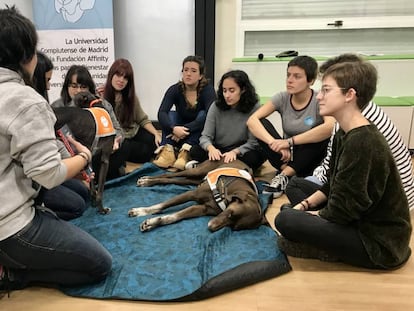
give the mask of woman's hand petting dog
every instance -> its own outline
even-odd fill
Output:
[[[122,136],[118,136],[114,139],[113,148],[113,152],[117,151],[120,147],[121,142],[122,138]]]

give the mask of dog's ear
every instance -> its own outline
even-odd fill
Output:
[[[238,203],[242,203],[242,202],[246,201],[248,193],[246,192],[235,192],[231,195],[232,196],[226,199],[230,202],[237,201]]]
[[[243,201],[241,197],[237,195],[232,195],[230,202],[233,202],[237,201],[238,203],[242,203]]]

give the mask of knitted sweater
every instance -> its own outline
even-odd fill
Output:
[[[412,173],[412,163],[410,153],[401,136],[397,128],[381,108],[371,101],[363,110],[362,113],[371,123],[375,124],[388,143],[399,171],[407,199],[411,210],[414,210],[414,181]],[[326,156],[320,165],[314,170],[313,175],[315,177],[323,184],[326,180],[326,175],[329,168],[329,164],[331,156],[332,143],[335,132],[336,132],[340,126],[336,125],[333,130],[334,131],[328,146]]]
[[[248,129],[246,125],[247,120],[252,113],[258,109],[261,106],[257,103],[250,112],[244,113],[239,111],[234,108],[227,110],[220,110],[215,103],[211,105],[206,118],[205,125],[200,138],[200,147],[207,151],[208,146],[212,145],[221,151],[226,150],[230,147],[239,149],[242,156],[247,152],[259,148],[258,141]]]
[[[410,216],[407,199],[404,192],[399,173],[387,142],[375,126],[371,125],[359,127],[345,133],[341,128],[336,134],[333,142],[332,153],[328,175],[328,181],[322,186],[321,190],[328,198],[327,205],[318,212],[320,216],[332,222],[357,228],[369,256],[374,263],[385,268],[391,268],[399,265],[407,260],[411,252],[409,245],[411,230]]]

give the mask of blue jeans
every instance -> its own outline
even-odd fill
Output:
[[[36,201],[36,204],[41,205],[43,202],[45,206],[53,211],[61,218],[65,220],[73,219],[81,216],[88,206],[87,202],[90,196],[89,191],[84,184],[79,180],[74,178],[66,181],[62,184],[51,189],[42,188]]]
[[[179,149],[180,149],[183,144],[187,143],[192,146],[199,144],[199,139],[201,135],[202,129],[196,131],[192,131],[186,138],[177,142],[168,137],[166,137],[173,133],[171,128],[162,128],[162,138],[161,145],[169,144]],[[176,111],[170,111],[168,115],[172,122],[178,126],[184,126],[185,122]],[[205,118],[206,112],[203,110],[197,114],[197,119],[201,118]]]
[[[44,283],[67,286],[86,284],[101,281],[107,276],[111,269],[112,263],[112,256],[97,240],[87,233],[74,225],[55,216],[50,210],[37,209],[33,220],[16,234],[0,242],[0,264],[9,269],[12,277],[12,289],[21,289],[33,283]]]

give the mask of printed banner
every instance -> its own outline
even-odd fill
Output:
[[[38,49],[44,53],[52,60],[54,67],[49,93],[50,103],[60,97],[60,93],[67,70],[74,64],[87,66],[97,86],[105,83],[108,70],[114,60],[113,10],[112,0],[33,0],[33,8],[34,22],[38,31],[39,39]]]

